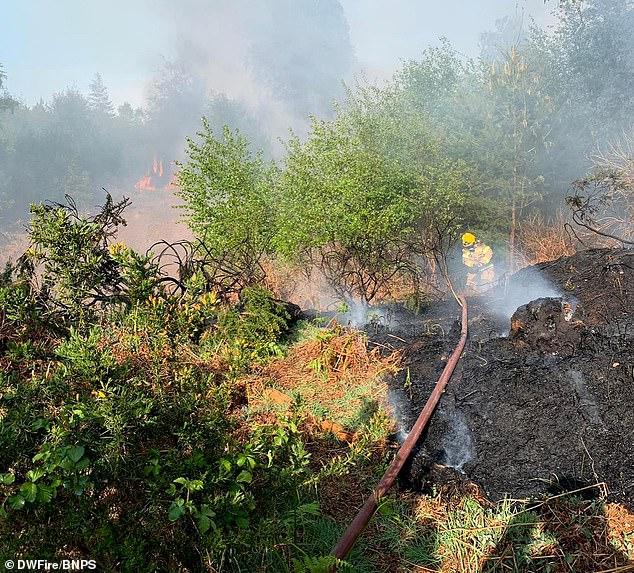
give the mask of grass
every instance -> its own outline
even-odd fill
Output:
[[[328,327],[320,328],[313,325],[304,326],[295,343],[285,356],[268,364],[255,376],[250,376],[246,382],[249,387],[250,405],[253,412],[279,413],[294,407],[314,420],[325,429],[335,427],[333,433],[356,432],[367,426],[376,414],[385,416],[387,388],[381,377],[385,374],[397,372],[399,356],[395,354],[385,357],[381,356],[377,350],[368,350],[364,334],[335,324]]]
[[[541,573],[568,572],[572,573],[626,571],[625,567],[634,564],[634,516],[619,504],[607,504],[600,500],[586,501],[572,497],[550,500],[538,505],[504,500],[494,505],[470,496],[446,500],[440,495],[433,497],[395,491],[382,505],[361,540],[366,555],[375,555],[372,571],[465,573],[524,572]],[[352,571],[366,571],[366,564],[358,564],[351,555]]]
[[[554,220],[547,222],[543,216],[539,214],[532,215],[519,224],[518,233],[519,244],[521,245],[521,266],[527,266],[546,261],[552,261],[564,256],[569,256],[575,253],[574,243],[565,226],[567,220],[562,212],[556,214]]]

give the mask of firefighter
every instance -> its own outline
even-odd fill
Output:
[[[468,290],[481,291],[492,285],[495,279],[495,273],[492,261],[493,253],[492,249],[487,245],[480,242],[474,234],[470,232],[466,232],[462,236],[463,249],[462,254],[463,262],[467,270],[466,286]]]

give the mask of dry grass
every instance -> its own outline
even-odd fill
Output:
[[[358,331],[346,329],[336,324],[330,328],[317,330],[310,338],[293,346],[287,355],[266,365],[257,375],[249,377],[247,383],[250,406],[256,409],[270,406],[272,402],[287,408],[294,401],[318,419],[332,425],[328,428],[321,424],[322,429],[336,434],[340,429],[356,430],[379,407],[386,404],[387,386],[381,379],[382,375],[396,372],[399,367],[400,354],[396,353],[383,357],[378,349],[369,350],[364,335]]]
[[[547,222],[542,214],[535,214],[520,222],[518,230],[518,241],[521,246],[522,256],[521,266],[528,266],[542,262],[554,260],[566,256],[572,255],[577,251],[574,242],[565,228],[566,221],[563,213],[559,213],[552,222]]]
[[[634,562],[634,514],[622,505],[614,503],[608,503],[605,508],[605,514],[609,536],[612,539],[619,545],[622,550],[630,552],[630,557]]]

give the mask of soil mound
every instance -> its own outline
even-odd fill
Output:
[[[537,497],[549,491],[581,490],[582,495],[606,488],[611,499],[632,503],[634,496],[634,256],[633,250],[595,249],[524,269],[510,278],[507,284],[486,295],[470,299],[470,339],[460,364],[439,404],[418,454],[414,458],[406,478],[415,488],[424,488],[436,479],[440,465],[477,483],[491,499]],[[402,310],[390,324],[370,335],[377,344],[403,349],[406,369],[391,381],[391,396],[402,433],[407,432],[427,399],[459,335],[457,306],[445,304],[420,317]]]

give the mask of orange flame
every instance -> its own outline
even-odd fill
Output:
[[[147,174],[142,177],[136,182],[135,187],[138,191],[157,191],[153,184],[151,176]]]
[[[142,177],[136,182],[135,187],[138,191],[142,191],[153,192],[157,190],[157,187],[153,178],[162,179],[164,175],[164,170],[163,161],[154,156],[151,169]]]

